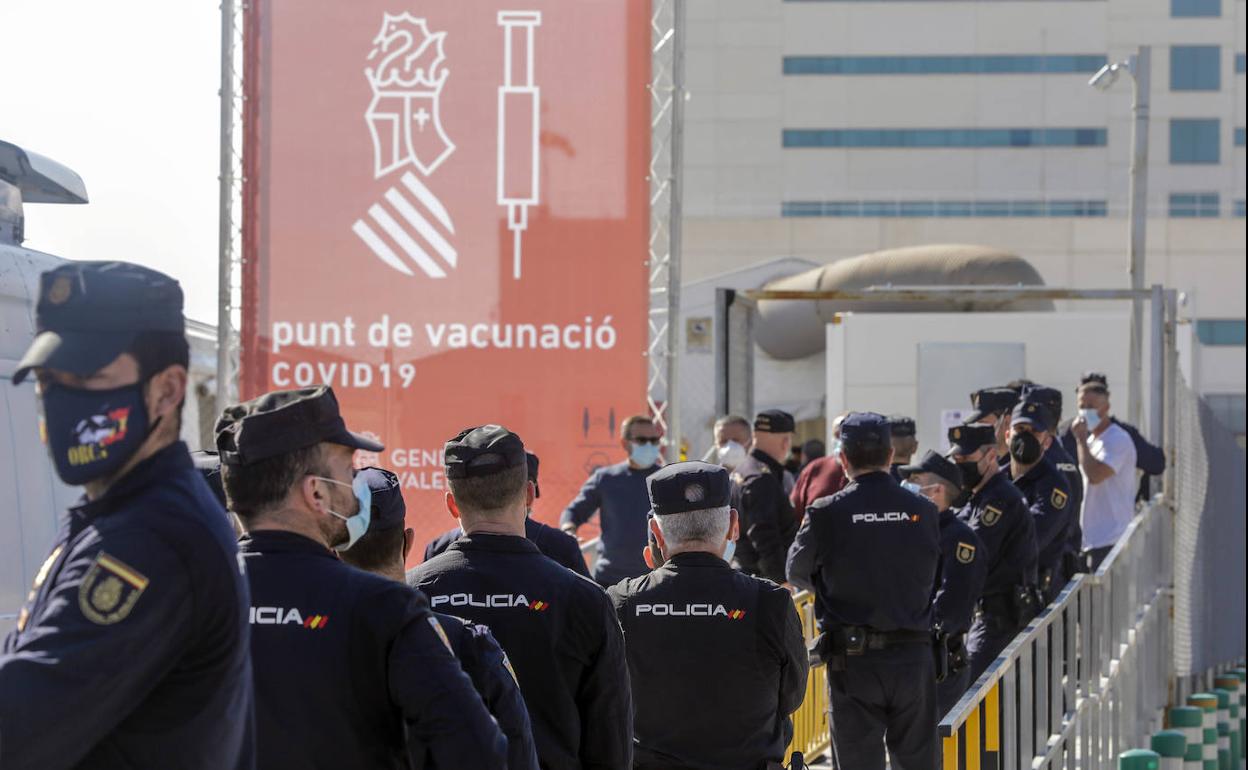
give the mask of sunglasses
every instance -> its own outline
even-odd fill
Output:
[[[659,437],[632,437],[628,439],[631,443],[657,445],[661,443],[662,439]]]

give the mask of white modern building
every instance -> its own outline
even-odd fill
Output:
[[[688,0],[683,279],[693,286],[748,284],[773,277],[782,264],[821,264],[881,249],[936,243],[978,243],[1019,254],[1037,268],[1047,285],[1077,288],[1127,286],[1127,192],[1131,137],[1132,79],[1125,74],[1105,92],[1087,84],[1104,64],[1124,59],[1141,45],[1151,46],[1151,111],[1146,280],[1180,289],[1194,351],[1185,357],[1186,375],[1237,432],[1244,432],[1245,348],[1245,0]]]

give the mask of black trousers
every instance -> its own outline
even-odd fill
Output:
[[[938,766],[937,708],[935,676],[930,648],[925,645],[908,645],[904,655],[890,649],[878,657],[865,656],[849,658],[844,671],[828,671],[832,744],[836,766],[842,770],[885,770],[885,745],[894,770],[932,770]]]
[[[970,665],[969,662],[956,673],[951,674],[943,681],[936,685],[938,711],[938,721],[943,718],[969,688],[972,682]]]
[[[975,681],[1015,637],[1019,629],[1008,619],[980,612],[976,616],[968,633],[966,642],[971,681]]]

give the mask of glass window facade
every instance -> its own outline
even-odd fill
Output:
[[[1234,130],[1234,145],[1241,147],[1245,146],[1245,127],[1236,127]]]
[[[1244,74],[1246,61],[1245,53],[1242,52],[1235,55],[1235,70],[1237,74]]]
[[[941,75],[1094,73],[1108,61],[1104,55],[995,55],[969,56],[785,56],[783,62],[783,74],[788,75]]]
[[[1203,17],[1221,17],[1221,0],[1171,0],[1171,16],[1178,18]]]
[[[1172,193],[1169,197],[1169,216],[1173,218],[1213,218],[1219,216],[1220,210],[1220,195],[1214,191],[1204,193]]]
[[[1196,323],[1197,338],[1202,344],[1212,346],[1245,346],[1245,319],[1198,319]]]
[[[1170,162],[1174,164],[1217,164],[1220,159],[1220,148],[1219,144],[1220,122],[1216,119],[1170,119]]]
[[[783,146],[789,148],[1016,148],[1041,147],[1097,147],[1106,145],[1106,130],[1102,128],[998,128],[994,129],[784,129],[782,138]]]
[[[1216,91],[1220,89],[1221,57],[1221,50],[1219,46],[1172,46],[1170,50],[1170,85],[1172,91]]]
[[[1232,432],[1242,437],[1245,432],[1245,394],[1239,393],[1213,393],[1202,396],[1216,419]]]
[[[1004,200],[903,200],[787,201],[782,203],[782,217],[812,217],[857,218],[869,217],[900,218],[933,217],[938,218],[983,217],[1107,217],[1107,202],[1103,200]]]

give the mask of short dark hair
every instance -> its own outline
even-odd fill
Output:
[[[178,332],[150,331],[142,331],[137,333],[134,339],[126,351],[136,359],[139,370],[139,381],[144,384],[152,377],[171,366],[180,366],[189,371],[189,344],[185,335]],[[185,403],[185,395],[183,401],[179,403],[177,416],[180,428],[183,407]]]
[[[350,549],[340,552],[343,561],[365,571],[375,572],[402,558],[404,538],[404,527],[399,527],[378,531],[367,531]]]
[[[328,475],[321,446],[317,444],[288,453],[271,457],[243,466],[222,464],[222,482],[230,509],[246,523],[284,501],[295,483],[307,475]]]
[[[447,479],[447,484],[459,508],[470,513],[479,513],[487,515],[501,510],[511,504],[521,495],[528,480],[528,470],[525,463],[490,475],[461,478]],[[496,455],[487,454],[475,458],[470,465],[480,462],[496,462]]]
[[[629,438],[633,425],[654,425],[654,419],[647,415],[637,414],[625,418],[621,423],[620,434],[622,438]]]
[[[890,443],[873,442],[856,442],[843,444],[842,449],[850,465],[856,470],[863,470],[871,468],[882,468],[888,464],[892,448]]]

